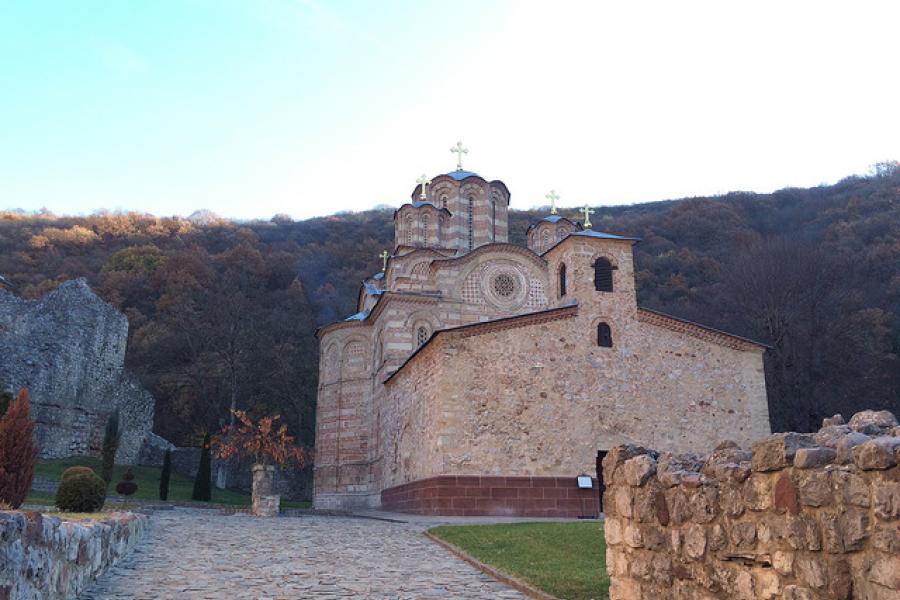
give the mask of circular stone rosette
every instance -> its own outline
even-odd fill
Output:
[[[528,289],[528,282],[524,273],[516,266],[512,264],[501,264],[488,267],[483,274],[481,285],[484,297],[493,305],[500,308],[508,309],[518,307],[525,302]]]

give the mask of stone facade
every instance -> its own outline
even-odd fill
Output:
[[[112,513],[104,521],[63,521],[55,517],[48,517],[36,512],[0,512],[0,600],[65,600],[75,597],[82,592],[100,575],[130,552],[146,531],[149,520],[147,516],[128,513]]]
[[[769,434],[761,344],[637,307],[631,252],[636,239],[580,229],[580,225],[556,216],[546,217],[528,231],[529,248],[506,243],[508,194],[505,185],[470,174],[435,177],[426,200],[407,204],[396,212],[397,244],[385,271],[367,279],[360,290],[357,315],[320,329],[321,358],[317,414],[314,505],[323,508],[374,507],[391,504],[400,492],[393,489],[433,478],[471,477],[562,478],[574,483],[576,475],[595,475],[597,453],[622,443],[650,444],[675,451],[714,443],[724,429],[743,442]],[[443,229],[443,236],[410,234],[427,214],[428,228],[440,218],[456,225]],[[475,216],[471,241],[455,210],[469,211],[469,199]],[[484,508],[492,513],[525,510],[511,499],[506,507]]]
[[[900,429],[892,413],[867,411],[854,416],[847,425],[838,415],[815,434],[780,433],[753,444],[750,451],[733,442],[721,442],[710,456],[659,452],[636,446],[618,446],[604,460],[607,566],[611,579],[610,600],[702,599],[745,600],[896,600],[900,595]]]
[[[100,451],[105,423],[110,413],[118,406],[123,434],[116,462],[136,463],[141,455],[162,455],[151,447],[167,443],[151,433],[154,414],[154,398],[123,368],[128,330],[127,318],[94,294],[83,278],[66,282],[39,300],[27,301],[0,289],[0,384],[12,391],[25,387],[31,392],[32,413],[37,425],[36,435],[41,457],[56,458],[77,455],[97,455]]]

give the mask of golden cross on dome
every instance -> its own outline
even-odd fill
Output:
[[[424,173],[416,180],[421,186],[421,190],[419,196],[420,200],[427,200],[427,187],[431,182]]]
[[[462,162],[462,155],[468,153],[468,149],[464,148],[462,142],[458,141],[456,145],[449,150],[457,154],[457,171],[463,171]]]
[[[550,214],[553,215],[557,214],[556,201],[560,199],[560,197],[555,190],[551,190],[545,197],[550,201],[551,205],[551,209]]]
[[[383,259],[383,265],[382,272],[386,271],[386,269],[387,265],[390,254],[385,250],[378,256]]]
[[[587,205],[579,211],[584,213],[584,221],[583,226],[589,229],[593,226],[590,220],[590,215],[596,212]]]

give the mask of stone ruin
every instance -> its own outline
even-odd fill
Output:
[[[607,566],[611,579],[610,600],[665,599],[900,600],[900,428],[893,413],[866,411],[854,415],[847,424],[840,415],[827,419],[816,434],[782,433],[770,436],[746,450],[731,442],[723,442],[708,456],[676,455],[628,445],[613,448],[604,459]]]
[[[162,451],[171,445],[152,433],[155,400],[124,367],[128,330],[127,317],[93,293],[83,278],[66,282],[39,300],[24,300],[0,288],[0,385],[14,393],[23,387],[29,389],[41,458],[52,458],[100,454],[106,420],[117,406],[120,411],[120,424],[123,434],[116,460],[121,463],[160,463]]]

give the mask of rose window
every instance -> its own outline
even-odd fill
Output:
[[[496,276],[493,281],[493,289],[497,296],[504,299],[509,298],[516,292],[516,283],[514,278],[510,274],[502,273]]]

